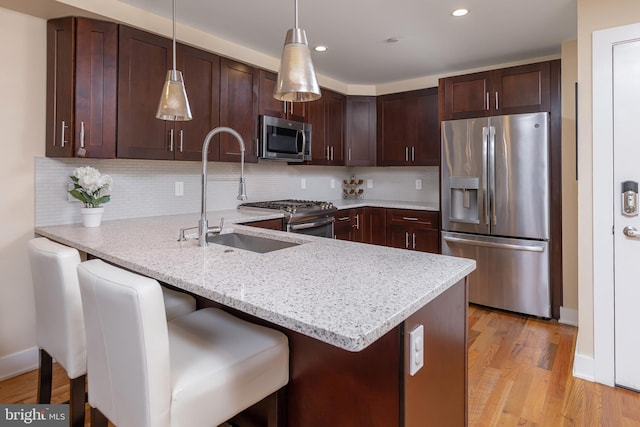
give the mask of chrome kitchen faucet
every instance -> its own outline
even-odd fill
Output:
[[[223,226],[224,219],[221,219],[219,226],[209,228],[206,216],[207,171],[208,153],[208,148],[212,138],[219,133],[225,132],[234,136],[239,143],[241,154],[241,171],[239,181],[239,190],[237,200],[246,200],[246,185],[244,175],[244,168],[245,146],[244,142],[240,134],[232,128],[226,127],[217,127],[210,131],[205,138],[202,149],[202,172],[201,195],[201,214],[198,226],[198,242],[201,247],[207,246],[206,236],[210,233],[220,233]],[[185,236],[185,230],[194,229],[197,227],[181,228],[178,241],[182,241],[187,240]]]

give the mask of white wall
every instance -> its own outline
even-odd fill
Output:
[[[37,353],[27,351],[35,346],[35,317],[30,272],[26,250],[26,242],[33,237],[34,209],[34,157],[44,155],[45,121],[46,42],[46,24],[44,20],[0,8],[0,34],[4,40],[0,45],[0,57],[4,58],[0,83],[1,102],[0,109],[2,136],[2,154],[0,158],[0,278],[0,370],[0,375],[37,363]]]

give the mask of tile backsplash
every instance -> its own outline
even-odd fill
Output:
[[[76,167],[88,165],[98,168],[101,173],[112,175],[114,183],[111,192],[111,200],[105,207],[104,220],[200,212],[201,162],[112,159],[66,159],[37,157],[35,161],[35,226],[42,226],[81,222],[79,210],[80,202],[70,199],[67,192],[69,177]],[[297,166],[261,160],[258,164],[245,164],[248,201],[254,201],[290,198],[322,200],[334,200],[342,198],[342,180],[355,175],[359,178],[372,180],[373,188],[365,188],[364,199],[397,200],[424,202],[438,202],[438,167],[360,167],[356,168],[301,165]],[[235,163],[209,162],[208,167],[208,191],[207,198],[208,210],[233,209],[241,202],[236,200],[240,165]],[[176,182],[183,182],[184,196],[175,196]],[[416,179],[422,180],[422,190],[416,190]]]

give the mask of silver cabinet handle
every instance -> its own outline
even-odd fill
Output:
[[[544,252],[544,247],[541,246],[523,245],[496,243],[481,241],[470,240],[461,238],[445,236],[444,240],[448,242],[466,244],[473,246],[477,246],[493,248],[506,249],[525,251],[536,252]]]
[[[354,227],[357,229],[359,229],[359,214],[356,214],[356,223]]]
[[[180,141],[179,150],[181,154],[183,151],[183,136],[184,132],[181,128],[180,133]]]
[[[333,162],[334,158],[334,146],[332,146],[330,147],[331,151],[330,149],[331,153],[331,159]]]
[[[348,216],[346,217],[342,217],[338,218],[338,221],[346,221],[350,220],[350,217]]]
[[[495,93],[495,109],[498,110],[499,108],[499,96],[497,90]]]
[[[405,232],[405,248],[409,248],[409,233],[407,232]]]
[[[326,159],[329,160],[330,160],[330,148],[328,145],[326,148]]]
[[[64,148],[67,141],[65,139],[65,129],[67,129],[69,127],[65,125],[65,121],[63,120],[61,123],[61,147]],[[55,146],[55,141],[54,144]]]
[[[411,148],[411,161],[414,162],[415,162],[415,148],[413,145]]]
[[[405,161],[407,162],[409,161],[408,146],[405,146]]]
[[[174,151],[174,128],[170,129],[169,134],[170,138],[169,151],[172,152]]]
[[[623,230],[624,235],[631,238],[639,238],[640,236],[640,230],[637,230],[635,227],[631,226],[626,226]]]
[[[81,122],[80,131],[80,148],[84,148],[85,146],[85,131],[84,122]]]
[[[418,218],[412,217],[402,217],[403,220],[410,221],[418,221]]]
[[[489,102],[489,92],[486,92],[486,98],[485,105],[485,109],[488,110],[490,109]]]
[[[416,247],[416,235],[414,231],[413,235],[413,239],[412,244],[413,244],[412,248],[415,249]]]
[[[348,161],[351,161],[351,148],[349,148],[348,151]]]

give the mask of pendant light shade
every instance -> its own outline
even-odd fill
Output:
[[[284,101],[303,102],[319,99],[321,95],[309,49],[305,31],[298,27],[298,5],[297,0],[295,0],[295,28],[287,30],[276,86],[274,90],[274,98]]]
[[[172,1],[173,13],[173,70],[168,70],[158,106],[156,118],[163,120],[180,121],[187,121],[192,119],[192,116],[187,96],[182,73],[176,70],[176,30],[175,7],[175,0]]]

